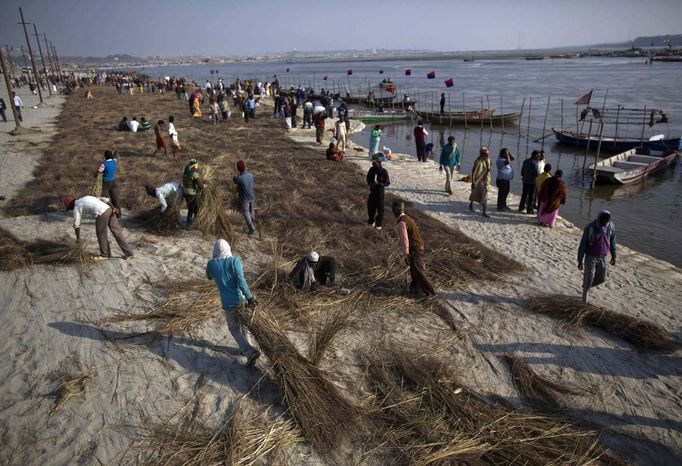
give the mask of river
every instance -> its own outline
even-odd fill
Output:
[[[510,60],[492,60],[465,62],[458,60],[407,61],[320,62],[297,63],[261,62],[144,68],[139,70],[151,76],[183,76],[201,83],[221,77],[228,81],[237,76],[269,80],[277,73],[281,85],[302,84],[365,95],[369,86],[376,86],[383,78],[392,78],[401,97],[404,92],[418,100],[418,109],[436,109],[440,92],[446,93],[446,110],[461,111],[464,105],[470,110],[486,107],[495,108],[497,113],[518,112],[523,105],[524,114],[519,125],[508,125],[505,129],[488,127],[452,128],[426,123],[430,140],[437,148],[450,135],[454,135],[463,151],[463,171],[469,171],[481,145],[490,147],[493,160],[501,147],[508,147],[518,156],[515,166],[517,174],[512,184],[512,193],[520,194],[520,169],[522,161],[534,149],[544,148],[549,163],[556,169],[562,169],[569,186],[568,201],[559,214],[580,227],[592,220],[601,209],[610,209],[617,228],[619,243],[682,267],[682,248],[677,243],[682,240],[682,161],[678,158],[673,166],[636,184],[624,186],[598,186],[591,190],[589,176],[582,176],[584,150],[559,145],[553,135],[534,143],[563,122],[567,129],[575,129],[576,115],[574,101],[594,88],[591,106],[613,108],[619,104],[629,108],[663,109],[669,117],[669,123],[645,128],[645,137],[661,133],[674,137],[682,135],[682,63],[657,63],[646,65],[644,58],[584,58],[580,59]],[[412,137],[413,121],[384,125],[382,144],[399,153],[415,154]],[[619,125],[618,135],[640,138],[642,124],[633,122]],[[369,137],[367,128],[350,139],[367,147]],[[453,77],[454,87],[446,90],[444,80]],[[430,71],[435,71],[436,79],[426,79]],[[411,68],[411,76],[405,76],[404,71]],[[549,98],[549,110],[544,121]]]

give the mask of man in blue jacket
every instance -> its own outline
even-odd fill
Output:
[[[607,275],[607,263],[606,258],[610,252],[611,258],[610,265],[616,266],[616,244],[615,227],[611,220],[611,213],[607,210],[602,210],[596,219],[585,227],[581,240],[578,252],[578,270],[584,270],[582,300],[587,303],[587,298],[588,290],[605,282]]]
[[[243,324],[237,312],[237,308],[245,303],[243,301],[245,297],[249,306],[255,306],[256,302],[248,286],[244,276],[242,264],[239,258],[232,256],[230,246],[224,239],[220,239],[215,242],[212,259],[207,262],[206,275],[209,280],[214,280],[220,293],[221,301],[229,330],[239,347],[240,351],[247,359],[247,367],[252,367],[260,356],[260,352],[252,346],[243,332]]]

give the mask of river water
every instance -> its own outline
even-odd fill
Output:
[[[559,145],[553,136],[534,142],[562,124],[568,129],[576,129],[576,99],[593,89],[592,106],[614,108],[619,104],[628,108],[662,108],[669,117],[669,123],[645,128],[644,138],[658,133],[676,137],[682,135],[682,63],[657,63],[647,66],[642,59],[614,58],[572,59],[463,61],[455,60],[282,63],[245,63],[144,68],[140,71],[152,76],[184,76],[200,83],[222,77],[227,81],[237,76],[269,80],[276,74],[282,85],[306,84],[365,96],[369,85],[374,87],[384,78],[392,78],[401,97],[404,92],[418,100],[417,108],[426,110],[437,109],[440,92],[446,93],[446,111],[474,110],[483,107],[496,108],[496,113],[525,111],[521,123],[503,128],[475,125],[468,129],[425,123],[431,141],[438,148],[450,134],[455,136],[464,156],[462,170],[468,172],[482,144],[490,147],[493,160],[501,147],[508,147],[518,156],[515,166],[517,175],[512,184],[512,193],[521,194],[520,172],[521,164],[532,150],[543,148],[554,169],[562,169],[569,186],[568,201],[559,214],[580,227],[592,220],[601,209],[610,209],[617,227],[619,243],[682,267],[682,162],[679,158],[673,166],[636,184],[624,186],[598,186],[591,190],[589,176],[583,176],[584,150]],[[384,125],[382,144],[399,153],[415,154],[412,132],[414,121]],[[630,122],[619,126],[618,136],[641,137],[641,123]],[[369,127],[350,139],[367,147],[369,141]],[[454,78],[455,87],[446,90],[443,80]],[[426,79],[426,73],[436,72],[436,79]],[[412,76],[403,75],[406,68],[411,68]],[[588,161],[595,156],[591,150]]]

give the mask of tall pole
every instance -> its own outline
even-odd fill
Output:
[[[9,63],[9,70],[14,80],[16,77],[14,70],[14,64],[12,58],[12,47],[9,47],[9,45],[5,44],[5,49],[6,47],[8,58],[7,56]],[[22,48],[22,56],[23,54],[23,46]],[[24,55],[24,59],[25,61],[25,57]]]
[[[21,125],[16,108],[15,107],[12,94],[13,94],[13,90],[12,85],[7,66],[6,66],[3,49],[0,46],[0,64],[2,68],[5,82],[10,102],[9,103],[14,117],[15,123],[15,129],[12,134],[18,134],[21,130]]]
[[[39,81],[40,77],[37,71],[35,60],[30,42],[28,33],[26,27],[27,24],[24,19],[23,14],[22,7],[19,8],[20,12],[21,21],[20,23],[23,27],[24,32],[31,61],[33,71],[36,82],[40,102],[39,105],[44,106],[45,105],[43,99],[42,92]]]
[[[45,63],[44,57],[42,51],[42,47],[40,43],[40,37],[38,34],[36,25],[33,23],[35,37],[38,44],[40,57],[41,57],[41,61],[43,69],[43,72],[45,76],[46,85],[50,96],[52,95],[52,92],[50,86],[49,79]]]
[[[28,68],[28,64],[26,56],[24,47],[22,46],[20,46],[20,48],[22,55],[24,66],[26,68]]]
[[[50,44],[52,49],[52,53],[54,58],[57,71],[59,78],[60,83],[63,83],[63,77],[61,67],[56,49],[53,44],[50,40]]]
[[[45,33],[43,33],[44,45],[45,43],[46,51],[48,56],[48,60],[50,67],[50,72],[54,77],[55,71],[54,66],[50,50],[47,39]]]

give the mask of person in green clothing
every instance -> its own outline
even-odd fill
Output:
[[[479,157],[475,160],[472,171],[472,179],[470,201],[469,210],[474,211],[473,203],[478,201],[482,206],[482,217],[489,217],[486,211],[487,209],[487,196],[491,180],[490,170],[491,164],[489,157],[489,149],[486,147],[481,147]]]
[[[451,188],[451,182],[455,168],[460,169],[461,159],[461,153],[455,141],[455,137],[449,136],[447,144],[443,145],[440,156],[439,169],[441,173],[444,169],[446,176],[445,191],[450,195],[454,194]]]
[[[369,155],[371,160],[375,154],[379,153],[379,147],[381,139],[382,131],[380,125],[376,125],[371,131],[370,136],[370,140]]]
[[[182,182],[183,192],[183,196],[187,204],[188,211],[187,216],[187,228],[189,229],[198,212],[199,208],[197,196],[203,188],[203,184],[198,169],[198,162],[196,159],[192,159],[187,162],[184,170]]]

